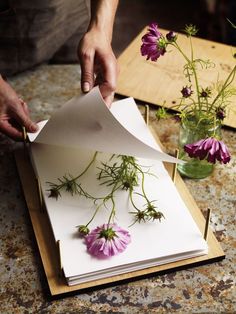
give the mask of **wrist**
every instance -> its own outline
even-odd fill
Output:
[[[109,46],[111,43],[112,36],[109,31],[104,31],[104,29],[102,29],[100,25],[97,25],[92,23],[89,27],[87,31],[87,35],[89,35],[94,41],[95,42],[100,43],[100,45],[108,44]]]
[[[91,0],[91,18],[90,23],[88,29],[88,31],[94,31],[104,35],[111,43],[112,37],[113,27],[116,9],[117,9],[118,0]]]

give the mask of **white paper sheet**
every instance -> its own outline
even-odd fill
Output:
[[[78,147],[112,153],[134,156],[171,162],[182,162],[162,152],[152,137],[140,113],[138,113],[136,105],[133,99],[129,98],[113,103],[111,110],[108,109],[103,100],[98,87],[95,87],[91,92],[72,99],[54,113],[48,122],[41,122],[38,134],[29,134],[30,140],[39,143],[55,145],[66,147]]]
[[[41,182],[46,206],[56,241],[60,238],[63,268],[69,284],[73,284],[121,273],[183,259],[194,256],[202,255],[207,253],[207,245],[189,212],[179,195],[177,190],[161,162],[155,160],[139,159],[140,164],[147,167],[151,167],[151,171],[158,177],[147,176],[145,185],[148,196],[153,200],[157,200],[157,206],[163,213],[165,217],[161,222],[138,223],[129,228],[133,221],[133,217],[128,213],[135,210],[128,200],[128,192],[123,190],[118,192],[115,197],[117,211],[116,220],[117,224],[129,231],[132,239],[126,250],[122,253],[107,260],[98,260],[87,253],[85,244],[79,237],[76,226],[87,223],[95,209],[92,202],[77,196],[72,197],[66,192],[62,192],[62,197],[57,200],[48,197],[48,188],[47,181],[56,182],[57,178],[69,173],[75,175],[81,172],[92,158],[94,151],[69,148],[65,150],[61,147],[36,143],[32,147],[32,154]],[[111,158],[109,154],[102,153],[98,155],[98,160],[81,180],[82,186],[93,195],[99,196],[106,194],[106,187],[98,185],[95,174],[100,164],[99,160],[105,161]],[[91,225],[91,229],[106,222],[110,213],[106,208],[102,208]],[[144,201],[137,197],[137,201],[141,207]]]
[[[95,90],[79,99],[74,99],[65,105],[47,122],[41,122],[42,131],[35,135],[36,140],[31,145],[31,155],[33,164],[42,185],[43,195],[54,235],[55,241],[60,240],[61,244],[62,263],[65,275],[70,285],[165,263],[205,254],[207,253],[207,245],[194,221],[160,160],[174,160],[167,155],[163,154],[146,126],[138,109],[131,98],[119,101],[113,104],[111,112],[99,98],[98,90]],[[48,181],[56,183],[57,179],[66,174],[75,176],[85,169],[96,150],[104,152],[99,154],[96,161],[81,179],[81,184],[86,191],[95,196],[101,196],[107,194],[107,188],[98,184],[96,177],[97,169],[100,165],[100,161],[108,161],[111,155],[107,152],[145,157],[139,159],[139,163],[151,171],[155,176],[147,176],[145,180],[145,189],[151,200],[157,200],[157,206],[163,213],[165,217],[161,222],[138,223],[130,227],[133,221],[133,216],[128,212],[135,211],[128,199],[128,192],[123,190],[116,193],[115,199],[117,211],[116,220],[117,224],[129,231],[132,239],[126,250],[121,254],[106,260],[98,260],[87,253],[85,244],[78,234],[76,226],[87,223],[95,210],[94,203],[82,197],[72,196],[68,193],[62,192],[62,197],[57,200],[49,197],[49,188]],[[95,220],[90,227],[92,229],[99,225],[107,222],[109,214],[108,208],[101,208]],[[137,196],[136,200],[142,208],[143,204],[143,199]]]

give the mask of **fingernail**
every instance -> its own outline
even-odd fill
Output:
[[[83,85],[83,92],[89,92],[90,88],[90,84],[88,82],[84,82]]]

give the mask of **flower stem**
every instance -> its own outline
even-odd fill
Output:
[[[133,190],[131,187],[129,191],[129,197],[132,205],[138,212],[139,210],[139,209],[135,204],[133,198]]]
[[[197,75],[194,63],[193,54],[193,49],[191,37],[190,35],[191,56],[191,60],[189,59],[180,47],[177,42],[173,43],[172,45],[176,47],[177,49],[182,55],[187,62],[187,63],[189,67],[192,71],[194,78],[196,89],[198,102],[199,106],[199,110],[201,110],[201,104],[199,92],[199,87]]]
[[[71,184],[74,184],[74,188],[75,187],[81,191],[84,196],[91,198],[93,198],[92,196],[85,192],[84,191],[81,187],[76,181],[86,173],[90,167],[94,162],[98,153],[99,152],[95,152],[92,159],[86,167],[78,176],[74,177],[70,176],[70,179],[65,176],[64,175],[62,179],[58,179],[61,184],[51,183],[53,182],[46,182],[51,185],[52,188],[57,190],[59,192],[61,189],[66,187]],[[72,194],[73,196],[73,193]]]
[[[103,203],[101,203],[101,204],[97,206],[96,211],[95,209],[94,213],[91,218],[86,225],[87,228],[91,222],[92,222],[96,215]]]
[[[210,108],[210,112],[212,108],[215,103],[219,98],[222,94],[225,89],[232,83],[235,77],[236,70],[236,66],[235,65],[233,69],[230,73],[227,78],[222,87],[211,104]]]
[[[114,192],[120,188],[120,187],[121,186],[117,187],[118,183],[118,181],[114,186],[110,194],[110,198],[112,203],[112,207],[110,215],[108,221],[108,227],[112,218],[115,214],[115,205],[114,196]]]
[[[133,163],[133,166],[138,170],[142,177],[141,182],[142,182],[141,185],[142,193],[144,198],[146,199],[147,203],[148,203],[150,202],[146,194],[145,189],[144,183],[145,179],[145,177],[144,173],[137,164]]]
[[[97,150],[94,154],[94,155],[92,159],[88,165],[87,166],[82,173],[81,173],[76,177],[71,180],[77,180],[78,179],[86,173],[90,167],[94,162],[98,153]]]
[[[191,65],[194,77],[196,89],[198,102],[199,107],[199,111],[201,111],[201,103],[199,90],[199,86],[197,74],[196,72],[194,60],[193,53],[192,36],[190,36],[190,40],[191,52]]]

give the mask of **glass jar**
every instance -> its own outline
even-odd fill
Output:
[[[218,120],[215,124],[206,120],[201,121],[197,121],[193,118],[188,120],[181,123],[179,138],[179,158],[187,162],[181,165],[179,164],[177,167],[180,174],[186,177],[190,178],[199,179],[204,178],[208,176],[212,173],[214,168],[214,164],[210,163],[205,159],[201,160],[198,158],[193,158],[189,157],[187,153],[184,150],[184,146],[187,144],[191,144],[200,140],[216,135],[219,137],[221,136],[221,124]]]

